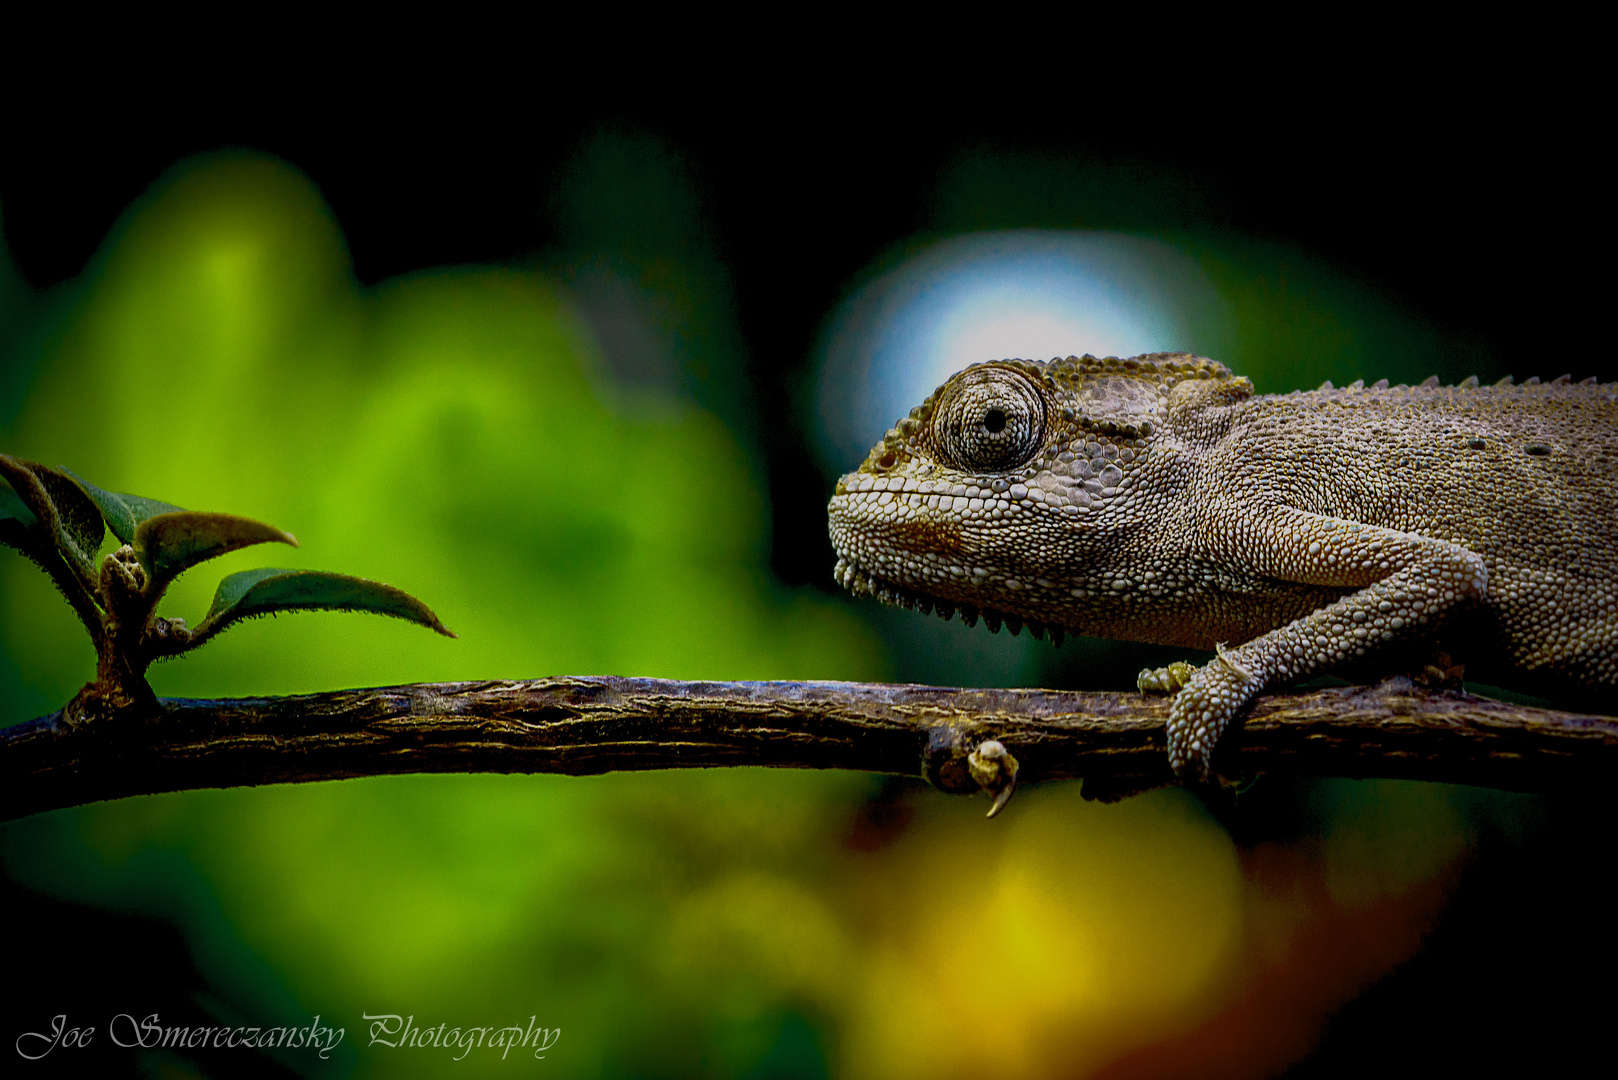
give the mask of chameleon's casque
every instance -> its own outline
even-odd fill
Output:
[[[1066,632],[1222,650],[1219,659],[1194,673],[1174,701],[1169,727],[1170,760],[1183,776],[1205,776],[1214,742],[1231,718],[1266,686],[1354,663],[1418,670],[1438,640],[1470,662],[1512,669],[1541,686],[1618,690],[1618,384],[1555,382],[1405,386],[1361,385],[1261,397],[1220,363],[1182,353],[1123,358],[1070,357],[1044,363],[1010,360],[974,365],[953,377],[884,436],[858,471],[840,479],[828,509],[840,583],[892,603],[1060,636]]]

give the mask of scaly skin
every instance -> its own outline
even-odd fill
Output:
[[[1206,779],[1215,742],[1236,714],[1266,687],[1329,670],[1420,670],[1440,645],[1494,682],[1589,695],[1618,688],[1618,384],[1525,383],[1350,387],[1263,397],[1217,362],[1184,354],[1154,354],[1127,359],[1091,357],[979,364],[958,373],[885,436],[858,471],[840,479],[828,509],[840,583],[857,594],[998,625],[1218,649],[1218,659],[1193,673],[1174,699],[1169,722],[1170,762],[1183,779]],[[1141,688],[1179,684],[1166,670],[1141,673]]]

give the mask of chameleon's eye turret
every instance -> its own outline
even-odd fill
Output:
[[[1021,372],[988,364],[961,372],[946,389],[933,418],[933,435],[938,448],[947,463],[963,471],[977,473],[1006,471],[1024,464],[1039,450],[1044,436],[1046,420],[1044,400],[1035,386]]]

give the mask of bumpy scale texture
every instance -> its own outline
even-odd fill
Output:
[[[1441,648],[1489,681],[1590,698],[1618,687],[1618,384],[1541,382],[1388,387],[1387,382],[1261,397],[1220,363],[1182,353],[1125,358],[1084,356],[1041,362],[1008,360],[975,365],[954,376],[884,436],[858,471],[841,478],[828,508],[839,582],[855,593],[1000,629],[1079,634],[1217,649],[1219,658],[1192,674],[1174,698],[1168,732],[1171,763],[1184,779],[1206,778],[1214,744],[1235,715],[1265,687],[1326,671],[1419,670]],[[1166,670],[1141,682],[1177,682]]]

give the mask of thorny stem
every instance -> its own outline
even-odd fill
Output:
[[[152,714],[118,713],[109,722],[74,727],[62,713],[0,730],[0,817],[16,817],[62,807],[144,793],[423,772],[597,774],[611,771],[726,766],[850,769],[925,777],[944,792],[1006,794],[1016,784],[1083,776],[1086,796],[1108,799],[1171,783],[1164,733],[1169,701],[1140,694],[961,689],[853,683],[705,683],[599,677],[560,677],[530,681],[424,684],[277,698],[154,701]],[[1319,689],[1261,697],[1215,755],[1215,768],[1230,778],[1270,771],[1349,777],[1401,777],[1533,791],[1583,783],[1609,783],[1618,772],[1618,719],[1515,706],[1452,691],[1422,691],[1402,676],[1373,686]]]

